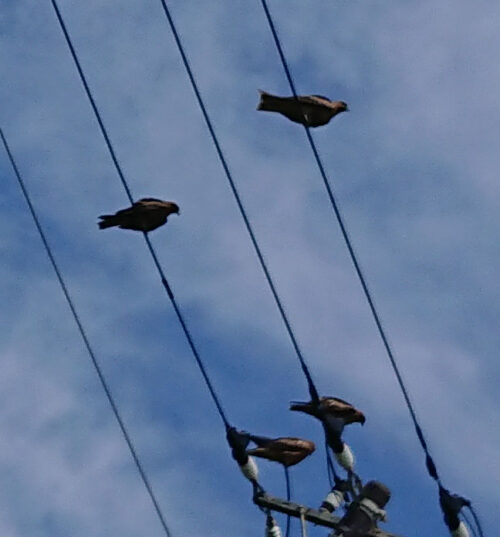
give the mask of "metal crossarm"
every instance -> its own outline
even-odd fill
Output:
[[[271,496],[265,493],[255,495],[253,500],[256,505],[264,509],[278,512],[298,518],[304,517],[307,521],[319,526],[335,529],[339,526],[340,518],[333,516],[326,511],[309,508],[299,504]]]

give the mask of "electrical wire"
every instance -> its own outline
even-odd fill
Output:
[[[287,466],[283,466],[284,468],[285,477],[286,485],[286,498],[289,503],[291,500],[291,485],[290,478],[289,469]],[[289,537],[290,533],[291,520],[291,516],[287,514],[285,537]]]
[[[309,127],[304,125],[305,132],[326,190],[328,197],[359,280],[385,349],[408,409],[418,438],[425,455],[426,467],[430,477],[436,481],[440,488],[442,484],[435,463],[432,457],[425,437],[419,422],[401,373],[387,336],[363,271],[359,262],[345,224],[337,201],[331,186],[315,142]],[[291,90],[294,97],[298,101],[298,95],[294,81],[274,22],[268,6],[267,0],[260,0],[277,50]],[[471,506],[470,509],[482,537],[482,529],[478,517]]]
[[[404,398],[416,431],[419,440],[426,456],[426,463],[429,473],[439,484],[440,480],[426,441],[418,420],[407,389],[405,385],[380,317],[368,286],[367,281],[362,270],[349,235],[327,175],[318,150],[309,128],[304,124],[305,131],[328,195],[329,200],[334,212],[353,264],[376,325]],[[296,100],[298,95],[277,31],[266,0],[260,0],[263,8],[282,64],[291,90]]]
[[[39,218],[30,197],[17,165],[12,154],[6,138],[0,126],[0,136],[11,164],[21,190],[41,239],[45,250],[55,273],[60,286],[88,353],[120,429],[125,440],[139,474],[150,497],[163,529],[167,537],[171,537],[171,533],[167,525],[164,515],[148,478],[145,470],[140,460],[134,444],[122,418],[107,381],[90,343],[69,291],[46,236]]]
[[[177,317],[193,355],[219,415],[227,431],[230,427],[230,425],[220,400],[209,377],[204,364],[199,354],[176,299],[168,282],[163,268],[147,233],[144,233],[145,241],[166,292],[171,302]],[[57,4],[56,0],[51,0],[52,5],[79,75],[81,81],[94,113],[122,185],[131,204],[135,203],[134,201],[131,190],[125,177],[96,103],[80,63],[70,36],[61,13]]]
[[[478,532],[480,537],[484,537],[484,535],[481,523],[479,517],[471,504],[470,504],[465,507],[470,511],[476,526]],[[473,531],[474,535],[476,535],[476,531],[474,529]]]
[[[461,514],[464,520],[469,527],[472,533],[473,537],[479,537],[478,532],[476,529],[476,527],[472,522],[468,516],[465,512],[462,512]]]
[[[310,395],[313,401],[319,400],[319,396],[308,367],[280,298],[261,250],[259,246],[247,213],[224,155],[200,92],[179,34],[170,11],[165,0],[160,0],[176,44],[196,98],[225,174],[243,220],[250,237],[253,246],[281,316],[307,382]]]

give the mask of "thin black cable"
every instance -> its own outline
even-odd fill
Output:
[[[133,459],[137,469],[154,506],[154,507],[164,531],[167,537],[171,537],[171,533],[166,523],[165,518],[154,493],[149,480],[140,460],[134,445],[119,411],[108,384],[86,334],[81,321],[60,270],[51,249],[35,209],[32,203],[27,189],[11,152],[3,131],[0,126],[0,136],[22,192],[49,259],[79,331],[105,393]]]
[[[291,484],[290,479],[289,470],[287,466],[284,466],[285,477],[286,483],[286,498],[289,503],[291,500]],[[290,533],[291,517],[290,515],[287,515],[285,537],[289,537]]]
[[[387,337],[363,272],[359,263],[336,199],[330,184],[316,145],[309,128],[304,124],[305,131],[326,189],[331,204],[356,272],[361,284],[379,333],[411,416],[418,438],[426,456],[426,465],[429,473],[439,484],[440,480],[426,441],[418,420],[412,403]],[[298,98],[296,88],[274,23],[267,4],[266,0],[260,0],[264,11],[290,87],[294,97]]]
[[[248,216],[225,158],[213,126],[209,116],[189,62],[171,14],[165,0],[161,0],[162,5],[177,46],[194,92],[220,161],[244,222],[257,256],[278,308],[308,384],[309,390],[312,400],[318,400],[319,396],[309,370],[290,323],[284,309],[254,233]]]
[[[478,532],[475,525],[472,522],[468,516],[463,510],[461,513],[461,515],[466,523],[469,527],[472,533],[473,537],[479,537]]]
[[[192,337],[183,317],[176,300],[166,278],[162,267],[158,259],[155,251],[150,241],[148,234],[144,232],[144,237],[156,267],[160,275],[162,283],[171,301],[179,321],[182,327],[198,366],[201,372],[207,387],[210,393],[226,429],[230,429],[230,425],[218,396],[217,395],[207,373],[204,365],[196,348]]]
[[[201,372],[208,389],[226,429],[230,427],[229,422],[223,409],[222,405],[210,380],[200,356],[194,344],[194,341],[184,319],[164,272],[154,248],[146,232],[144,236],[148,248],[161,279],[162,283],[173,306],[178,319],[181,325],[196,362]],[[108,149],[112,158],[113,163],[118,174],[123,187],[131,204],[133,204],[134,200],[130,189],[124,175],[97,106],[81,66],[71,39],[58,6],[56,0],[51,0],[51,2],[78,72],[79,76],[91,105]]]
[[[484,537],[482,526],[479,517],[476,512],[472,505],[469,505],[465,507],[467,507],[472,515],[473,518],[477,527],[477,531],[478,531],[480,537]]]
[[[333,487],[336,482],[339,478],[338,474],[335,468],[332,458],[331,452],[329,447],[327,438],[325,433],[324,443],[326,462],[327,467],[327,471],[330,487]]]

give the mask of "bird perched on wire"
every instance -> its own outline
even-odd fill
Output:
[[[122,229],[128,229],[145,232],[149,232],[165,224],[170,214],[180,214],[179,207],[176,203],[153,198],[142,198],[130,207],[119,211],[112,215],[102,215],[98,217],[102,220],[98,224],[100,229],[104,229],[116,226]]]
[[[315,451],[315,444],[311,441],[301,439],[292,437],[282,437],[274,439],[258,436],[250,435],[250,440],[259,447],[251,449],[247,449],[247,453],[256,457],[262,458],[279,463],[286,467],[290,467],[299,463]]]
[[[292,121],[308,127],[317,127],[325,125],[334,117],[340,113],[348,111],[348,104],[342,101],[332,101],[324,96],[316,95],[292,97],[281,97],[273,95],[259,89],[260,99],[256,110],[276,112],[280,113]]]
[[[275,439],[253,435],[249,435],[249,439],[259,447],[246,450],[247,454],[262,458],[279,463],[284,467],[286,483],[287,500],[290,501],[291,497],[291,482],[288,468],[299,463],[315,451],[315,444],[311,441],[301,439],[293,437],[280,437]],[[285,536],[288,537],[290,532],[290,518],[288,515]]]
[[[328,415],[341,421],[344,426],[349,424],[356,423],[364,424],[366,419],[363,413],[355,408],[353,405],[342,399],[334,397],[320,397],[318,402],[311,401],[309,402],[292,402],[290,406],[290,410],[304,412],[321,420],[324,416]]]
[[[359,423],[364,424],[366,420],[364,414],[349,403],[341,399],[333,397],[320,397],[317,401],[303,402],[292,402],[290,406],[290,410],[303,412],[312,416],[320,420],[323,426],[327,443],[328,443],[339,463],[348,470],[352,470],[354,463],[354,458],[350,449],[342,440],[342,434],[345,426],[354,423]]]

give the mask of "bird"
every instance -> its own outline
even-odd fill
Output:
[[[308,127],[317,127],[325,125],[334,117],[338,114],[349,110],[347,104],[343,101],[332,101],[326,97],[319,95],[281,97],[259,90],[260,100],[256,110],[276,112],[280,113],[292,121]]]
[[[251,435],[249,439],[259,447],[251,449],[247,449],[248,454],[261,458],[280,463],[286,468],[295,465],[299,463],[315,451],[315,444],[311,441],[293,437],[280,437],[275,439],[264,437]]]
[[[260,436],[250,435],[249,439],[259,447],[251,449],[247,449],[247,454],[280,463],[284,468],[286,483],[287,502],[291,501],[291,484],[289,471],[289,467],[299,463],[315,451],[315,444],[311,441],[293,437],[289,437],[269,438]],[[290,515],[287,520],[285,536],[288,537],[290,533]]]
[[[290,405],[290,410],[303,412],[320,420],[324,428],[326,440],[337,458],[340,457],[340,464],[348,468],[352,466],[354,461],[350,448],[342,441],[342,434],[345,426],[354,423],[360,423],[364,425],[366,419],[363,413],[344,400],[334,397],[320,397],[318,401],[302,402],[292,402]]]
[[[353,405],[342,399],[334,397],[320,397],[317,404],[313,401],[307,402],[292,402],[290,405],[290,410],[303,412],[321,420],[326,416],[330,416],[338,419],[342,421],[344,426],[354,423],[359,423],[364,424],[366,419],[363,413],[355,408]]]
[[[165,224],[170,214],[180,214],[179,207],[176,203],[153,198],[143,198],[133,203],[131,207],[118,211],[112,215],[101,215],[98,223],[99,229],[104,229],[116,226],[122,229],[127,229],[145,232],[149,232]]]

